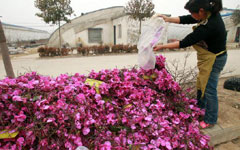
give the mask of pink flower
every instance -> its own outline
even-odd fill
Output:
[[[78,94],[77,97],[77,101],[82,104],[83,104],[83,103],[85,100],[86,99],[84,94]]]
[[[174,120],[173,118],[173,123],[175,124],[179,124],[180,123],[180,119],[179,118],[175,118]]]
[[[60,108],[65,105],[65,104],[64,100],[58,100],[57,103],[57,107]]]
[[[84,127],[83,130],[83,135],[87,135],[90,131],[90,129],[86,127]]]
[[[148,115],[150,116],[145,117],[146,122],[147,121],[151,121],[152,119],[152,115]]]
[[[26,133],[26,137],[30,137],[33,133],[33,131],[29,131]]]
[[[26,116],[23,111],[19,111],[21,112],[19,114],[14,116],[14,117],[17,121],[22,122],[26,119]]]
[[[42,108],[44,109],[42,110],[46,110],[49,109],[50,106],[46,105],[45,104]]]
[[[50,123],[55,121],[57,119],[53,118],[48,118],[47,121],[47,123]]]
[[[97,101],[101,100],[101,95],[100,94],[96,94],[95,97],[95,98]]]
[[[22,96],[13,96],[12,100],[13,98],[13,101],[18,101],[19,102],[23,101],[21,97]]]
[[[10,110],[14,111],[16,108],[17,107],[13,104],[10,104],[9,107]],[[0,104],[1,104],[1,103],[0,102]]]
[[[74,88],[74,86],[69,85],[68,87],[67,85],[64,89],[64,92],[67,93],[71,92]]]
[[[42,113],[38,111],[37,112],[36,110],[35,115],[37,118],[38,119],[43,118],[45,115]]]
[[[136,128],[136,127],[133,123],[131,126],[132,131],[133,130],[137,129]]]
[[[103,144],[101,145],[100,146],[100,150],[111,150],[112,146],[111,147],[111,142],[107,141]]]
[[[77,129],[81,129],[81,125],[80,121],[75,121],[75,125]]]
[[[23,137],[19,137],[17,140],[17,144],[21,146],[23,146],[24,140],[24,138]]]
[[[15,96],[17,96],[21,94],[23,92],[19,89],[16,89],[13,93],[12,95]]]
[[[122,118],[122,123],[127,123],[128,121],[129,120],[125,117]]]
[[[182,118],[187,119],[191,116],[189,114],[185,114],[181,112],[179,113]]]
[[[68,150],[72,150],[73,148],[72,144],[70,142],[66,142],[65,145],[66,148],[68,148]]]
[[[78,113],[75,115],[75,119],[78,120],[80,119],[80,113]]]
[[[18,150],[17,147],[17,145],[15,143],[12,147],[11,145],[11,150]]]
[[[113,118],[115,118],[115,114],[111,113],[112,114],[109,114],[105,117],[107,117],[107,123],[110,124],[114,125],[116,122],[117,121]]]
[[[170,142],[166,142],[166,146],[168,150],[172,150],[172,146],[171,146]]]
[[[74,143],[78,146],[82,146],[83,145],[80,137],[77,137],[74,141]]]
[[[202,137],[200,140],[200,142],[202,145],[203,146],[207,145],[207,143],[206,139]]]

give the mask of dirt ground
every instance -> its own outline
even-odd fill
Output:
[[[236,91],[235,91],[224,89],[224,81],[232,77],[227,77],[225,78],[221,78],[219,81],[218,88],[218,92],[219,102],[221,102],[225,103],[225,104],[233,107],[234,108],[239,110],[240,112],[240,92]],[[240,77],[240,75],[238,76],[235,77]]]
[[[234,109],[236,109],[240,111],[240,92],[229,90],[223,88],[224,82],[226,79],[231,78],[229,77],[227,78],[221,78],[219,82],[218,89],[219,104],[220,103],[224,104],[222,106],[226,105],[230,106]],[[229,142],[220,144],[215,146],[214,149],[217,150],[240,150],[240,137],[238,138],[233,140]],[[238,77],[240,77],[239,75]],[[239,117],[240,119],[240,116]]]

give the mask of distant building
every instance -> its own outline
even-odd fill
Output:
[[[236,25],[233,22],[231,18],[232,15],[235,10],[236,9],[230,9],[224,8],[224,9],[221,13],[222,16],[226,27],[227,33],[228,31],[227,41],[230,42],[240,42],[240,24]]]
[[[14,25],[3,23],[2,24],[4,32],[7,42],[8,43],[12,43],[22,41],[40,40],[41,39],[48,39],[50,35],[47,31],[39,30],[31,28],[20,26]]]
[[[124,7],[120,6],[115,6],[117,7],[112,7],[95,11],[88,13],[83,14],[80,16],[61,26],[61,33],[62,45],[66,44],[72,47],[80,46],[80,45],[84,46],[88,46],[102,44],[113,45],[117,44],[121,44],[136,43],[138,35],[138,22],[131,19],[124,13]],[[59,44],[59,35],[58,29],[50,36],[48,45],[50,46],[57,47]]]
[[[120,6],[115,6],[117,7],[113,7],[102,9],[88,13],[83,14],[60,27],[61,33],[61,40],[63,45],[68,45],[72,47],[83,46],[88,46],[102,44],[112,45],[121,44],[137,44],[139,27],[139,22],[129,18],[129,17],[124,11],[124,7]],[[192,31],[192,25],[169,24],[168,29],[167,41],[181,40],[188,34]],[[232,13],[234,10],[225,9],[222,13],[223,19],[226,25],[228,33],[227,42],[237,42],[239,39],[239,30],[240,25],[234,25],[230,18]],[[48,44],[49,46],[58,47],[59,43],[59,34],[57,29],[50,37]]]

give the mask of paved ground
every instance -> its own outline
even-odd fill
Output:
[[[55,77],[63,73],[67,73],[71,74],[78,73],[87,75],[92,69],[96,71],[103,69],[108,69],[128,67],[132,67],[138,64],[137,59],[137,54],[126,54],[116,55],[100,56],[76,57],[76,56],[64,58],[60,57],[48,58],[39,58],[38,54],[33,54],[25,56],[17,57],[13,57],[12,62],[14,70],[16,75],[27,72],[32,71],[36,71],[43,75],[49,75]],[[163,55],[166,56],[168,63],[174,60],[179,61],[179,64],[183,64],[185,59],[185,55],[190,54],[188,58],[187,67],[195,67],[197,62],[196,57],[196,51],[191,51],[189,52],[162,52]],[[224,71],[235,71],[226,75],[229,76],[240,75],[240,49],[238,50],[229,50],[227,55],[229,55],[227,64]],[[5,73],[3,63],[4,62],[0,61],[0,79],[5,78]]]

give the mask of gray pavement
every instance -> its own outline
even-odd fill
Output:
[[[97,56],[93,56],[81,57],[83,56],[75,57],[63,57],[43,58],[39,58],[38,54],[29,55],[18,57],[12,59],[12,64],[16,75],[22,74],[31,71],[36,71],[40,74],[55,77],[61,74],[67,73],[70,74],[78,73],[86,75],[92,70],[98,71],[103,69],[124,68],[130,68],[138,64],[137,59],[137,54],[123,54],[119,55]],[[181,67],[184,63],[185,57],[188,53],[190,55],[187,60],[187,67],[195,67],[197,62],[196,57],[196,51],[190,51],[184,52],[180,52],[163,52],[157,53],[165,56],[169,64],[174,60],[178,61]],[[225,75],[225,76],[229,76],[240,75],[240,49],[238,50],[229,50],[227,55],[229,55],[226,67],[225,66],[225,71],[234,71]],[[2,60],[0,63],[0,79],[3,79],[6,75]]]

